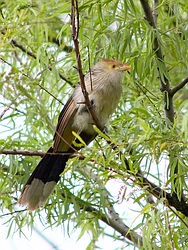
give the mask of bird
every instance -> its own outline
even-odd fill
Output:
[[[84,95],[82,91],[82,86],[78,83],[70,97],[60,113],[58,119],[57,127],[56,128],[52,145],[42,158],[29,178],[21,192],[18,202],[19,205],[26,205],[28,210],[35,210],[44,205],[50,195],[53,191],[60,178],[61,173],[63,172],[66,166],[66,163],[72,154],[78,151],[80,148],[76,147],[74,142],[78,140],[75,136],[76,132],[87,146],[92,140],[93,141],[97,135],[97,131],[93,129],[94,122],[93,118],[86,104]],[[117,107],[122,93],[122,79],[125,71],[129,70],[131,67],[118,60],[110,59],[102,59],[92,67],[84,77],[85,87],[92,107],[101,125],[105,126]]]

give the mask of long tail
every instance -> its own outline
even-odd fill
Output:
[[[42,159],[37,166],[28,180],[24,188],[18,201],[19,205],[27,205],[29,210],[34,210],[38,208],[39,206],[43,205],[55,187],[60,178],[60,175],[63,171],[65,167],[67,161],[70,156],[71,155],[67,155],[53,154],[53,148],[50,148]]]

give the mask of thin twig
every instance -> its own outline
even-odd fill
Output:
[[[11,102],[3,111],[0,115],[0,119],[4,118],[3,117],[9,109],[11,109],[12,104],[13,106],[13,102]],[[17,98],[15,98],[14,100],[15,102]]]
[[[13,101],[9,106],[8,104],[8,109],[12,109],[13,111],[17,111],[19,113],[23,115],[26,115],[26,113],[14,107],[12,107]],[[7,110],[7,105],[5,103],[1,102],[0,103],[1,105],[6,106],[5,111]],[[2,118],[2,115],[0,115],[0,118]],[[17,98],[13,99],[16,100],[16,99]],[[4,115],[4,114],[3,113],[3,115]]]
[[[23,52],[35,59],[37,58],[35,54],[28,50],[23,46],[16,41],[17,40],[12,39],[11,42],[11,44],[18,48]]]
[[[90,62],[90,55],[89,48],[87,45],[88,53],[88,60],[89,72],[90,76],[91,88],[91,92],[93,90],[92,77],[91,67]]]
[[[157,22],[158,13],[158,9],[159,1],[158,0],[154,0],[154,20],[156,24]]]
[[[173,96],[181,89],[188,83],[188,77],[186,77],[186,78],[171,90],[171,95]]]
[[[181,200],[177,199],[177,195],[173,194],[172,195],[162,189],[161,188],[150,181],[143,175],[142,171],[139,170],[135,176],[137,180],[136,184],[142,187],[146,187],[148,192],[153,195],[158,199],[165,198],[165,203],[168,207],[169,205],[173,207],[178,211],[179,211],[186,216],[188,216],[188,205],[183,199]],[[11,155],[15,155],[34,156],[40,156],[42,157],[47,153],[38,151],[22,150],[2,150],[1,149],[0,154]],[[81,160],[85,158],[83,155],[73,154],[69,157],[74,158],[72,157],[77,157]],[[125,163],[128,171],[130,170],[128,159],[124,158]],[[125,173],[119,173],[124,177]],[[64,153],[52,153],[55,154],[60,154],[62,155]],[[113,172],[117,172],[114,170],[113,168]]]
[[[54,153],[49,153],[38,151],[26,150],[22,150],[12,149],[14,150],[2,149],[4,150],[0,150],[0,154],[11,155],[15,155],[32,156],[38,156],[42,157],[47,154],[56,155],[64,155],[66,154],[67,156],[67,153],[63,153],[57,152],[58,153],[52,152]],[[80,153],[79,155],[75,153],[76,154],[70,154],[70,158],[77,157],[79,157],[79,160],[82,160],[86,158],[82,155]]]
[[[80,83],[85,100],[85,103],[92,117],[95,124],[101,131],[104,129],[95,113],[95,112],[91,103],[89,99],[89,97],[88,93],[86,89],[83,72],[82,71],[82,65],[80,53],[79,48],[79,43],[78,39],[79,33],[79,16],[78,1],[72,0],[71,1],[71,17],[72,33],[72,37],[74,44],[74,48],[76,56],[77,65],[80,81]],[[75,20],[75,19],[75,15],[77,18],[77,26]],[[76,15],[75,13],[76,10]]]
[[[139,244],[142,245],[142,237],[133,231],[126,225],[124,223],[117,212],[115,210],[109,198],[108,192],[104,186],[101,179],[94,173],[91,171],[93,170],[86,166],[82,167],[85,173],[86,173],[94,180],[101,190],[105,200],[107,209],[111,219],[122,228],[123,231],[124,229],[124,235],[130,235],[131,237],[131,241],[133,241],[137,246],[139,242]],[[130,238],[129,239],[130,241]]]
[[[11,42],[12,45],[18,48],[23,52],[27,54],[29,56],[35,59],[37,59],[36,55],[32,52],[27,49],[22,45],[18,43],[15,39],[12,39]],[[72,86],[74,86],[74,84],[64,76],[60,73],[59,72],[59,77],[63,80],[68,83]],[[6,32],[1,30],[0,32],[3,34],[6,34]],[[47,68],[51,71],[53,69],[50,67]]]
[[[46,92],[56,100],[63,105],[64,105],[62,101],[56,97],[50,92],[45,88],[39,84],[37,85]]]
[[[27,49],[22,45],[17,42],[16,40],[12,39],[11,42],[12,45],[18,48],[23,52],[27,54],[29,56],[35,59],[37,59],[36,55],[32,52]],[[64,76],[60,73],[58,73],[60,78],[72,86],[74,86],[74,84]],[[52,71],[52,68],[50,67],[46,67],[51,71]],[[1,31],[2,34],[5,34],[5,32]]]
[[[150,6],[148,0],[140,0],[142,6],[145,14],[146,19],[151,27],[153,27],[154,40],[153,43],[153,49],[157,57],[159,64],[161,64],[164,72],[167,72],[166,67],[164,60],[164,56],[163,55],[161,46],[158,38],[159,36],[159,34],[156,25],[154,16]],[[170,83],[168,78],[167,78],[166,74],[161,72],[161,67],[158,67],[158,73],[159,77],[160,85],[161,92],[164,92],[164,96],[165,108],[164,107],[166,117],[173,123],[174,123],[174,108],[173,99],[171,95]],[[154,7],[157,8],[157,6]]]
[[[9,66],[12,67],[12,64],[8,62],[4,59],[1,57],[0,56],[0,60]],[[23,72],[22,75],[28,78],[28,75],[24,74]]]
[[[17,150],[15,149],[11,150],[3,149],[5,150],[1,150],[0,153],[0,154],[11,155],[17,155],[32,156],[39,156],[43,157],[45,154],[45,152],[36,151],[28,150]]]
[[[159,116],[160,118],[161,116],[161,115],[159,111],[158,110],[157,106],[155,104],[148,95],[147,92],[148,92],[153,96],[158,99],[158,97],[156,96],[148,89],[138,81],[135,82],[138,87],[144,94],[147,98],[151,104],[152,104]]]

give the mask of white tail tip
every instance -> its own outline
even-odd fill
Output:
[[[41,180],[34,178],[30,185],[26,185],[21,195],[18,200],[18,204],[23,205],[27,205],[28,209],[32,211],[43,205],[46,201],[54,189],[56,185],[56,182],[54,181],[47,182],[45,185]]]

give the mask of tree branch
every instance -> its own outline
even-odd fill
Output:
[[[188,77],[186,78],[171,90],[171,95],[173,96],[181,89],[188,83]]]
[[[65,193],[65,189],[62,193],[61,191],[62,198],[67,200],[67,198],[69,199],[69,203],[72,203],[72,199],[74,196],[75,201],[79,204],[80,208],[86,211],[94,214],[99,219],[112,228],[116,231],[120,233],[124,238],[126,238],[138,246],[142,246],[142,237],[138,234],[132,230],[123,223],[119,223],[119,220],[117,220],[114,218],[109,217],[106,213],[102,213],[101,209],[99,210],[96,209],[93,205],[86,201],[85,201],[71,193],[69,189],[66,189],[66,196]],[[49,206],[49,204],[45,205],[48,206]]]
[[[188,204],[184,201],[183,197],[180,201],[178,198],[176,194],[175,193],[171,194],[165,191],[153,183],[148,180],[143,174],[140,170],[136,175],[137,180],[138,182],[136,183],[142,187],[146,187],[147,191],[153,195],[158,199],[165,198],[164,204],[169,207],[170,206],[174,207],[177,211],[179,211],[183,214],[188,217]]]
[[[27,150],[22,150],[12,149],[14,150],[2,149],[4,150],[0,150],[0,156],[1,154],[8,155],[15,155],[32,156],[38,156],[43,157],[46,153],[46,152],[37,151]],[[70,154],[70,158],[78,157],[80,161],[81,160],[85,159],[86,158],[82,155],[80,154],[76,154],[76,153],[74,154]],[[67,156],[67,153],[60,153],[56,152],[58,153],[47,153],[49,154],[63,155],[66,154]]]
[[[138,246],[142,246],[142,239],[140,235],[139,235],[135,232],[129,229],[130,228],[125,225],[123,227],[121,223],[120,225],[117,220],[116,222],[114,219],[107,217],[107,215],[102,214],[96,209],[91,206],[85,206],[84,209],[89,212],[96,214],[100,217],[98,218],[103,221],[106,224],[111,227],[116,231],[120,233],[123,237],[125,237],[131,241]]]
[[[16,40],[12,39],[11,42],[12,45],[20,49],[21,51],[25,53],[29,56],[35,59],[37,59],[36,55],[30,51],[28,50],[23,46],[19,44]]]
[[[20,150],[12,149],[14,150],[9,150],[3,149],[5,150],[1,150],[0,153],[0,154],[11,155],[16,155],[31,156],[39,156],[43,157],[45,154],[45,152],[36,151],[28,150]]]
[[[73,47],[68,45],[63,44],[63,51],[67,53],[71,53],[73,51]],[[51,37],[53,38],[49,37],[48,38],[49,40],[55,44],[62,47],[62,45],[57,37]]]
[[[29,56],[35,59],[37,59],[36,55],[32,52],[27,49],[22,45],[17,42],[17,41],[13,39],[12,38],[11,43],[13,46],[18,48],[23,52]],[[72,86],[74,86],[74,84],[64,76],[60,73],[58,73],[60,78]],[[52,69],[49,65],[47,68],[51,71],[52,71]],[[1,31],[2,34],[5,34],[5,31]]]
[[[152,11],[149,4],[148,0],[140,0],[141,3],[147,20],[151,27],[153,27],[154,41],[153,45],[153,49],[157,57],[158,61],[158,65],[161,65],[160,67],[158,66],[158,72],[160,83],[161,88],[161,92],[164,92],[164,96],[165,108],[164,108],[166,119],[167,117],[172,124],[174,123],[174,110],[173,95],[181,88],[186,84],[187,78],[172,90],[171,89],[169,80],[166,75],[167,69],[166,71],[166,66],[164,61],[164,57],[162,53],[162,49],[159,40],[159,35],[154,18]],[[175,169],[174,172],[175,173],[179,172],[178,171],[178,163]],[[182,197],[184,197],[183,190],[182,191]],[[169,158],[171,159],[171,154],[169,154]],[[154,7],[157,8],[157,6]]]
[[[145,177],[144,176],[143,172],[139,169],[138,169],[137,173],[134,174],[131,170],[130,172],[129,160],[128,162],[127,158],[124,158],[125,166],[126,164],[126,169],[128,174],[135,177],[135,183],[141,187],[145,187],[145,188],[149,193],[153,195],[159,200],[162,198],[164,198],[164,204],[169,207],[171,206],[175,208],[175,209],[183,214],[188,217],[188,205],[183,198],[180,201],[178,198],[176,194],[175,193],[171,194],[162,189],[158,186],[150,181]],[[124,177],[125,176],[125,172],[117,172],[116,170],[112,169],[110,170],[115,171],[113,172],[117,173]],[[119,166],[118,169],[121,169],[121,166]]]
[[[142,187],[146,187],[148,192],[153,195],[158,199],[165,198],[165,205],[174,207],[177,211],[179,211],[183,214],[188,217],[188,205],[183,199],[179,200],[174,192],[172,195],[162,189],[150,181],[145,177],[144,176],[141,170],[140,170],[134,175],[137,181],[137,185],[141,186]],[[43,157],[45,154],[45,152],[36,151],[24,150],[2,150],[1,149],[0,154],[11,155],[15,155],[34,156],[39,156]],[[80,160],[83,160],[85,157],[81,155],[74,154],[69,157],[79,157]],[[125,163],[128,171],[130,170],[128,159],[124,158]],[[124,173],[121,173],[122,176],[124,176]],[[58,154],[64,154],[62,153],[55,153]],[[130,174],[133,175],[132,171]]]
[[[153,49],[157,57],[158,63],[163,67],[159,67],[158,65],[158,73],[160,82],[160,86],[161,92],[164,92],[165,112],[166,117],[173,123],[174,123],[174,111],[173,98],[171,94],[170,84],[169,80],[166,75],[165,72],[167,72],[165,63],[164,62],[164,55],[163,57],[162,49],[160,45],[158,37],[159,35],[158,31],[156,26],[155,19],[150,6],[148,0],[140,0],[142,6],[145,14],[146,19],[151,27],[153,27],[154,40],[153,45]],[[163,68],[163,72],[161,72],[161,68]]]
[[[88,93],[86,89],[83,72],[82,71],[82,67],[81,58],[79,50],[79,43],[78,39],[79,33],[79,18],[78,1],[76,0],[71,0],[71,17],[72,33],[72,37],[74,44],[74,48],[76,56],[77,65],[80,81],[80,83],[85,100],[85,103],[92,117],[95,124],[101,131],[104,130],[104,129],[95,113],[95,112],[89,99],[89,97]],[[77,24],[76,26],[75,17],[76,16],[77,18]],[[76,15],[75,14],[75,10],[76,11]]]
[[[83,171],[88,174],[90,178],[92,178],[97,184],[102,192],[103,195],[105,199],[106,205],[107,208],[111,219],[114,223],[114,225],[118,224],[120,229],[121,227],[121,231],[124,231],[124,237],[126,234],[126,236],[129,240],[133,241],[133,243],[137,245],[139,244],[140,246],[143,244],[142,241],[142,237],[133,231],[126,225],[123,222],[119,215],[115,210],[109,198],[108,192],[104,186],[101,179],[95,174],[91,171],[93,170],[86,166],[82,167]]]

